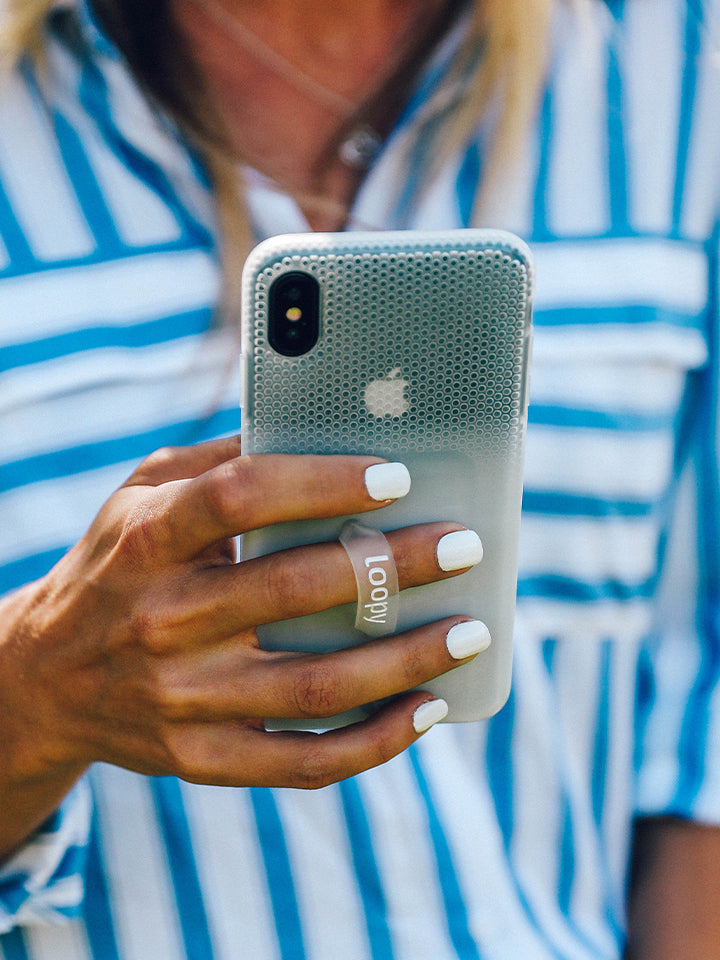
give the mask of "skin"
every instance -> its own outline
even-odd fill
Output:
[[[629,931],[625,960],[713,960],[720,957],[720,828],[668,817],[643,819],[638,822],[635,835],[634,875],[629,896]]]
[[[267,785],[315,788],[354,774],[389,759],[417,739],[412,720],[415,708],[432,697],[423,691],[401,694],[458,664],[446,651],[445,634],[462,616],[327,656],[260,651],[254,627],[265,622],[309,613],[355,600],[356,586],[350,562],[339,543],[317,544],[235,564],[234,536],[282,520],[325,517],[382,509],[366,492],[363,473],[374,457],[261,456],[240,458],[238,440],[222,440],[191,448],[160,451],[146,460],[104,506],[85,536],[46,577],[5,599],[0,610],[0,707],[4,719],[0,750],[0,852],[6,856],[43,820],[92,761],[104,761],[151,775],[172,774],[192,782],[228,785]],[[450,577],[438,567],[435,552],[438,539],[459,525],[437,523],[389,533],[401,588]],[[283,716],[312,720],[393,695],[400,695],[368,721],[322,735],[296,732],[266,733],[262,717]]]

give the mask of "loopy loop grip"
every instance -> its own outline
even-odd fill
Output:
[[[339,536],[339,541],[345,549],[352,563],[358,591],[358,598],[355,628],[370,636],[378,637],[393,633],[397,624],[399,601],[399,590],[396,566],[390,545],[380,530],[368,527],[352,519],[344,525]]]

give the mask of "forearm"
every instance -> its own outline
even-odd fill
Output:
[[[720,956],[720,827],[705,826],[672,818],[641,819],[636,826],[632,876],[629,897],[627,960],[717,960]]]

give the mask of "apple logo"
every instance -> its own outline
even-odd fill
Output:
[[[404,393],[409,383],[401,377],[400,367],[392,369],[385,377],[371,381],[366,387],[364,393],[365,404],[370,415],[376,418],[399,418],[408,411],[410,405]]]

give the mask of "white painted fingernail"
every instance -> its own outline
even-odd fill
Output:
[[[413,715],[413,726],[416,733],[423,733],[435,724],[447,716],[448,710],[448,705],[444,699],[435,699],[426,702],[417,707]]]
[[[487,649],[491,643],[491,636],[488,628],[485,623],[479,620],[472,620],[456,624],[449,631],[446,638],[447,649],[454,659],[461,660],[475,655]]]
[[[365,482],[368,493],[373,500],[380,501],[404,497],[410,491],[411,481],[409,472],[406,466],[399,462],[373,464],[365,470]]]
[[[483,556],[483,550],[480,538],[475,531],[466,529],[447,534],[439,540],[437,547],[437,560],[441,569],[445,571],[452,571],[472,566],[480,562]]]

